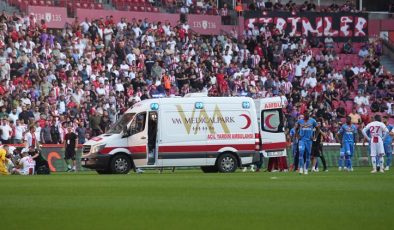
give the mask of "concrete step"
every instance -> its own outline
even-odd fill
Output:
[[[9,14],[13,14],[14,12],[18,14],[20,14],[20,10],[17,8],[13,6],[10,6],[6,1],[0,0],[0,10],[1,12],[4,11],[8,13]]]
[[[384,69],[391,72],[392,73],[394,73],[394,60],[389,57],[390,56],[383,55],[381,58],[381,63],[384,67]]]

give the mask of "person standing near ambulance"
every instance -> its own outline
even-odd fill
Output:
[[[307,110],[304,114],[304,119],[301,119],[297,121],[296,126],[296,136],[299,141],[299,173],[302,174],[308,174],[308,169],[310,162],[311,153],[312,147],[313,131],[317,124],[316,120],[312,118],[310,118],[310,114]],[[305,157],[305,165],[304,162],[304,155]]]
[[[64,158],[67,165],[67,172],[77,171],[76,170],[76,154],[78,143],[78,138],[77,134],[74,133],[72,128],[73,127],[69,126],[67,128],[67,134],[65,135],[64,142],[65,154],[65,158]],[[72,168],[69,162],[71,159],[72,163]]]
[[[363,128],[362,133],[365,139],[367,139],[370,144],[369,149],[370,147],[370,153],[372,164],[373,169],[370,173],[376,173],[377,171],[377,166],[381,167],[380,168],[380,172],[384,173],[384,158],[383,158],[385,154],[383,141],[386,137],[388,135],[394,135],[393,131],[390,132],[385,124],[381,122],[381,116],[379,115],[375,115],[375,121],[371,122],[366,126]],[[367,136],[367,131],[369,131],[371,137]]]

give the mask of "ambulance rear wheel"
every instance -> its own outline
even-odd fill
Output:
[[[130,157],[129,157],[126,155],[116,155],[112,158],[110,166],[111,168],[111,172],[115,174],[126,174],[130,171],[131,167],[131,162]]]
[[[205,173],[217,173],[218,171],[218,170],[217,166],[201,166],[201,170]]]
[[[218,171],[224,173],[228,173],[235,172],[237,168],[238,162],[237,158],[233,154],[227,153],[225,153],[218,158],[217,165]]]

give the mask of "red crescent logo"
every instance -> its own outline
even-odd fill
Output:
[[[251,123],[251,119],[248,115],[244,114],[239,115],[243,117],[246,119],[246,125],[240,129],[248,129],[250,127]]]
[[[270,122],[272,116],[274,116],[274,114],[272,114],[268,115],[265,119],[265,126],[269,128],[270,129],[274,129],[276,128],[272,126]]]
[[[52,162],[52,158],[61,159],[60,155],[58,154],[60,153],[54,152],[50,152],[47,157],[48,164],[50,169],[52,172],[56,172],[56,168],[53,166]]]

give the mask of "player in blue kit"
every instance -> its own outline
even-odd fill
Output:
[[[386,164],[385,168],[386,172],[390,168],[392,159],[392,141],[393,139],[391,135],[386,135],[385,139],[383,141],[385,154],[386,156]],[[383,123],[386,125],[390,133],[392,131],[394,127],[393,125],[388,123],[388,118],[386,117],[384,117]]]
[[[316,119],[310,118],[309,112],[305,112],[304,114],[304,118],[297,121],[296,126],[296,136],[298,140],[299,146],[299,173],[302,174],[308,174],[308,170],[310,162],[311,153],[312,145],[312,141],[313,137],[314,129],[317,125]],[[305,165],[304,162],[304,155],[305,157]]]
[[[290,131],[289,133],[291,140],[292,144],[292,148],[293,160],[292,170],[296,171],[298,170],[299,160],[299,153],[298,140],[296,136],[296,130],[294,126]],[[303,115],[300,115],[298,119],[303,119]]]
[[[344,165],[345,161],[345,150],[342,144],[341,145],[340,152],[340,156],[338,162],[338,170],[341,171],[343,170],[341,169],[345,169],[346,171],[347,167],[347,166]]]
[[[355,125],[351,124],[351,118],[347,116],[346,120],[346,124],[343,124],[338,132],[342,139],[342,142],[341,155],[343,154],[345,157],[345,168],[349,171],[353,171],[352,164],[352,157],[354,154],[354,146],[356,142],[357,129]],[[342,165],[339,165],[339,170],[341,170]],[[342,159],[343,161],[343,156]]]

